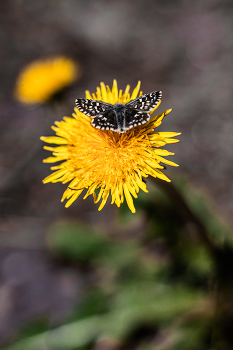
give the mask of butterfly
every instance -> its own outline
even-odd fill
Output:
[[[80,98],[75,100],[76,105],[79,110],[86,115],[92,118],[92,126],[98,129],[111,130],[115,132],[121,133],[125,133],[130,129],[139,125],[145,124],[151,117],[149,113],[153,110],[160,100],[162,96],[162,91],[155,91],[150,93],[143,95],[131,101],[126,104],[118,103],[114,104],[114,105],[100,101],[89,99],[84,99]]]

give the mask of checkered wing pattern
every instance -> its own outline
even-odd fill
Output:
[[[160,91],[155,91],[150,93],[149,93],[141,96],[132,101],[128,102],[125,106],[127,109],[131,109],[143,111],[148,113],[152,111],[150,110],[153,110],[160,100],[162,96],[162,92]]]
[[[81,112],[90,117],[92,117],[100,115],[100,114],[103,115],[103,113],[113,108],[114,107],[110,104],[99,101],[88,99],[84,99],[80,98],[82,99],[76,99],[75,102],[77,107]]]
[[[116,131],[118,128],[117,120],[116,118],[116,114],[113,109],[112,109],[100,114],[94,118],[93,117],[92,124],[93,126],[98,129],[102,129]]]
[[[145,124],[150,119],[150,115],[146,112],[140,110],[136,110],[129,108],[127,108],[125,112],[125,131],[129,130],[130,129],[139,125]]]
[[[79,110],[86,115],[92,118],[92,124],[94,128],[100,129],[111,130],[116,132],[123,133],[130,129],[139,125],[145,124],[150,118],[150,112],[154,109],[161,99],[162,93],[161,91],[156,91],[141,96],[132,101],[128,102],[127,104],[117,103],[113,105],[100,101],[88,99],[76,99],[75,103]]]

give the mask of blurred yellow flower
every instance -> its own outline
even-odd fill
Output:
[[[15,97],[18,101],[26,105],[38,104],[42,104],[48,100],[55,94],[73,82],[77,77],[78,72],[78,68],[77,64],[72,59],[62,56],[58,56],[60,57],[49,58],[42,60],[37,60],[33,62],[24,68],[20,74],[16,82],[15,92],[14,90]]]
[[[55,147],[43,147],[47,150],[53,152],[53,156],[43,160],[47,163],[64,162],[50,169],[56,171],[42,181],[45,183],[52,182],[70,183],[63,195],[62,200],[68,199],[66,207],[70,206],[80,195],[87,188],[84,199],[93,194],[95,204],[102,199],[99,210],[103,208],[110,194],[113,202],[119,207],[125,198],[131,211],[135,212],[132,196],[137,198],[138,189],[148,192],[142,177],[153,176],[171,182],[161,171],[164,167],[160,163],[176,166],[178,165],[162,157],[174,154],[166,150],[157,148],[167,144],[179,142],[174,137],[181,133],[171,132],[154,132],[154,128],[160,125],[164,116],[171,112],[171,109],[153,117],[145,124],[134,128],[124,133],[119,133],[108,130],[95,129],[91,124],[91,119],[81,112],[75,107],[73,117],[64,117],[63,121],[55,122],[56,127],[52,126],[57,136],[41,137],[44,142],[59,145]],[[128,84],[124,93],[118,90],[116,81],[114,79],[112,90],[102,82],[97,88],[97,92],[91,96],[88,90],[85,98],[98,100],[114,104],[118,102],[125,103],[135,99],[138,95],[140,87],[140,81],[130,97]]]

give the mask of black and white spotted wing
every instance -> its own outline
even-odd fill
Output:
[[[162,92],[160,91],[156,91],[141,96],[134,100],[129,102],[125,105],[126,110],[125,111],[125,126],[126,130],[130,129],[133,127],[144,124],[148,121],[151,117],[149,113],[154,109],[159,102],[162,96]]]
[[[108,130],[117,131],[118,127],[117,120],[117,116],[113,108],[113,104],[112,107],[112,108],[105,112],[98,115],[94,118],[93,117],[92,124],[93,126],[98,129],[103,129]]]
[[[150,113],[160,100],[162,95],[161,91],[158,91],[143,95],[132,101],[126,104],[118,103],[114,105],[108,104],[100,101],[84,99],[78,99],[75,101],[78,109],[86,115],[92,118],[92,124],[95,128],[115,131],[116,132],[123,133],[132,128],[145,123],[151,118]]]
[[[80,98],[82,99],[76,99],[75,101],[76,105],[81,112],[90,117],[93,117],[112,109],[113,107],[113,105],[99,101],[88,99],[84,99]]]
[[[127,108],[144,111],[148,113],[152,111],[150,110],[153,110],[160,100],[162,96],[162,92],[160,91],[156,91],[149,93],[141,96],[132,101],[128,102],[125,106]]]

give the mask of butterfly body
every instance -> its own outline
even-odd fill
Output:
[[[122,133],[126,132],[130,129],[139,125],[146,123],[150,118],[150,113],[160,100],[162,95],[162,91],[156,91],[151,93],[143,95],[134,100],[131,101],[126,104],[121,103],[117,103],[113,105],[100,101],[88,99],[76,99],[76,104],[79,110],[86,115],[92,118],[92,124],[95,128],[100,129],[111,130],[115,132]]]

